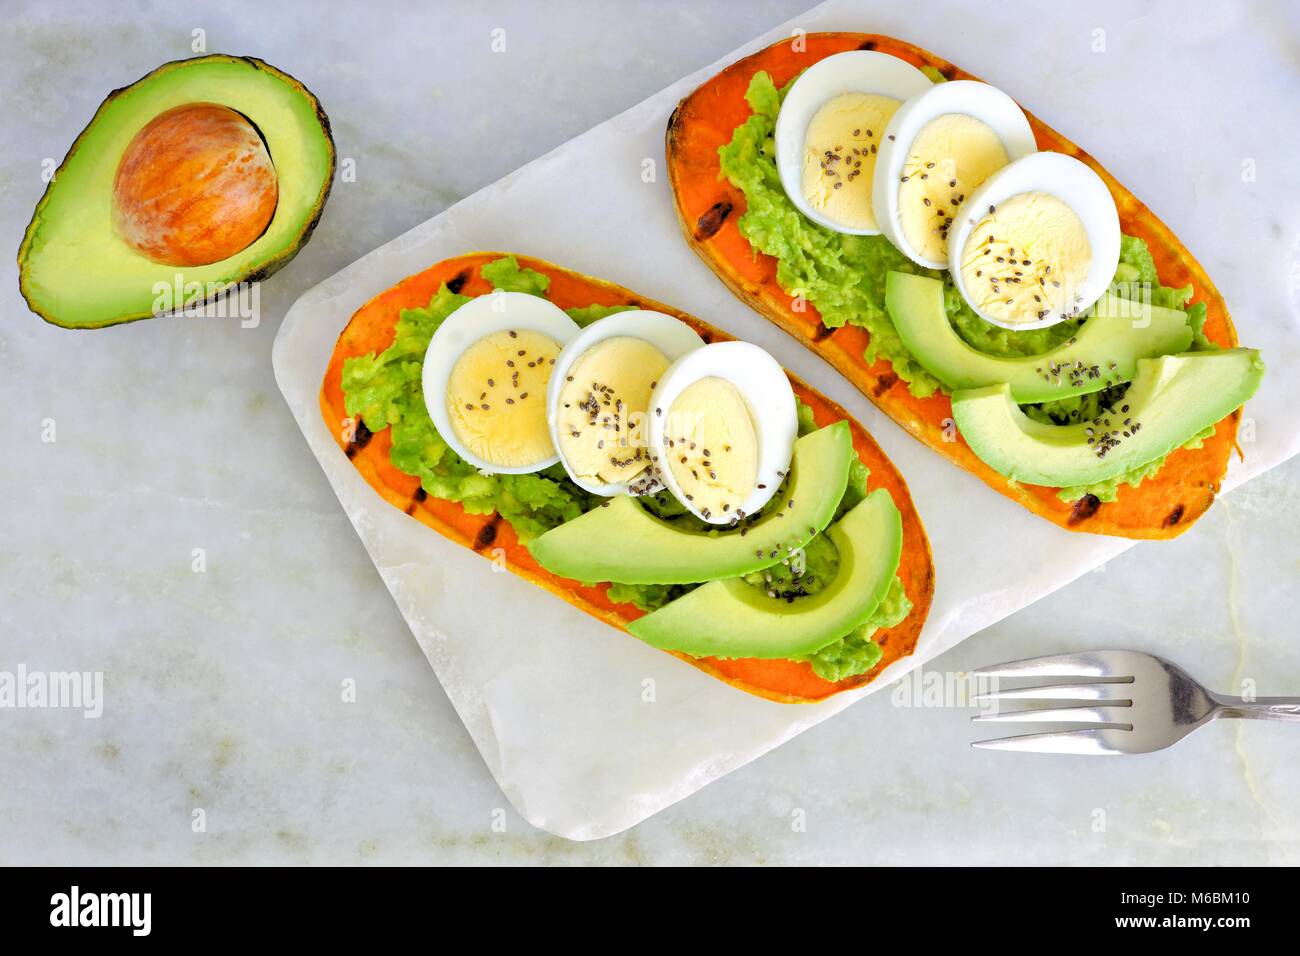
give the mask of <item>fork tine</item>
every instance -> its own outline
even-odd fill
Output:
[[[1079,706],[1073,707],[1042,709],[1030,709],[986,715],[976,715],[971,718],[972,722],[1017,722],[1050,723],[1064,722],[1079,723],[1124,724],[1116,718],[1124,716],[1122,710],[1108,710],[1108,706],[1098,707]],[[1130,730],[1131,725],[1123,724]]]
[[[973,695],[972,701],[983,702],[999,700],[1103,700],[1117,704],[1122,703],[1131,704],[1131,700],[1116,694],[1127,694],[1133,682],[1126,682],[1087,684],[1066,684],[1016,688]]]
[[[1089,755],[1115,755],[1124,753],[1109,744],[1105,736],[1110,729],[1094,728],[1061,732],[1032,734],[972,742],[972,748],[1011,751]]]
[[[970,672],[970,676],[978,678],[985,677],[1092,677],[1107,676],[1107,670],[1096,657],[1086,654],[1064,654],[1025,659],[979,668]]]

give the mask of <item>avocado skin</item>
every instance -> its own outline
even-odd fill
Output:
[[[127,314],[91,323],[72,323],[63,321],[36,303],[28,284],[26,260],[44,209],[58,180],[59,175],[78,151],[83,141],[111,103],[145,80],[165,74],[180,67],[203,62],[239,62],[275,77],[303,97],[311,106],[327,146],[328,156],[328,173],[310,214],[294,239],[274,258],[251,272],[230,278],[229,283],[258,282],[271,276],[292,260],[311,237],[319,222],[332,188],[336,167],[336,148],[329,119],[317,97],[297,79],[256,57],[224,54],[208,54],[201,56],[168,61],[126,86],[115,89],[106,96],[90,120],[74,140],[49,182],[30,219],[17,255],[20,291],[30,310],[50,324],[73,330],[102,328],[156,317],[152,311]],[[219,290],[201,300],[179,306],[201,307],[220,298],[227,290]]]

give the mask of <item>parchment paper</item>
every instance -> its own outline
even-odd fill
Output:
[[[826,365],[739,303],[687,248],[679,234],[663,168],[663,137],[667,120],[678,99],[729,63],[799,29],[889,32],[928,47],[994,82],[1105,161],[1131,150],[1149,153],[1132,135],[1175,137],[1177,117],[1133,117],[1127,131],[1102,94],[1082,97],[1067,84],[1045,82],[1053,66],[1028,59],[995,30],[955,30],[940,16],[874,12],[852,2],[832,2],[774,30],[389,242],[303,295],[286,316],[273,350],[276,381],[382,577],[501,788],[530,823],[563,837],[586,840],[617,833],[764,753],[973,634],[1132,546],[1128,541],[1064,532],[1013,504],[903,433]],[[537,255],[673,304],[768,349],[784,364],[843,405],[869,428],[906,477],[933,544],[937,577],[936,599],[916,653],[868,687],[811,707],[779,705],[746,695],[589,617],[555,597],[442,538],[378,498],[339,451],[318,411],[317,395],[332,346],[353,312],[374,294],[443,258],[483,248]],[[1264,349],[1271,371],[1246,413],[1245,464],[1233,460],[1224,488],[1230,488],[1300,451],[1293,412],[1299,397],[1291,369],[1300,355],[1295,304],[1296,169],[1269,171],[1278,180],[1220,192],[1201,169],[1226,164],[1231,184],[1246,148],[1219,138],[1208,160],[1176,149],[1165,161],[1199,164],[1192,204],[1220,204],[1190,218],[1216,226],[1188,239],[1215,275],[1218,259],[1249,261],[1262,277],[1242,302],[1228,297],[1243,342]],[[1151,59],[1112,59],[1109,69],[1124,72],[1105,92],[1145,79],[1149,62],[1176,62],[1168,35],[1148,38]],[[1144,200],[1165,175],[1157,168],[1131,170],[1125,163],[1111,169]],[[1295,157],[1300,148],[1294,123],[1272,127],[1270,153]],[[1170,12],[1191,47],[1205,38]],[[1292,231],[1263,227],[1265,211]],[[1181,234],[1180,220],[1155,205]]]

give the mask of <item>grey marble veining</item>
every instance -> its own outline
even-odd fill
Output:
[[[91,334],[58,331],[25,312],[11,261],[4,265],[0,398],[9,414],[11,445],[0,467],[6,526],[0,542],[0,668],[105,671],[105,713],[98,721],[55,710],[0,710],[6,786],[0,790],[0,862],[861,862],[1300,863],[1295,728],[1220,722],[1167,752],[1133,760],[1087,761],[972,752],[965,710],[901,706],[881,692],[624,834],[591,844],[572,844],[531,829],[505,803],[370,564],[274,387],[268,354],[280,317],[300,293],[373,247],[791,15],[803,3],[695,4],[666,24],[652,5],[342,6],[309,22],[284,5],[249,15],[222,6],[57,4],[24,11],[0,37],[6,151],[0,157],[0,220],[14,247],[41,191],[41,159],[59,158],[107,91],[190,51],[192,29],[205,29],[209,49],[259,55],[303,79],[330,110],[341,156],[357,160],[357,182],[338,184],[313,243],[264,289],[259,327],[165,319]],[[997,660],[1074,647],[1130,645],[1168,656],[1220,691],[1252,678],[1261,694],[1300,693],[1300,462],[1292,461],[1224,497],[1191,533],[1171,543],[1142,545],[940,657],[930,668],[950,672]],[[1212,214],[1215,183],[1200,176],[1179,182],[1176,166],[1166,174],[1195,215],[1160,209],[1175,224],[1233,223],[1231,204]],[[1237,27],[1296,50],[1297,19],[1282,6],[1259,5]],[[1120,45],[1129,31],[1158,29],[1170,7],[1096,13]],[[1157,148],[1138,141],[1131,157],[1104,157],[1137,191]],[[1253,281],[1250,262],[1206,261],[1225,293]],[[1267,127],[1271,99],[1241,104],[1241,122]],[[487,52],[494,28],[507,30],[507,54]],[[1215,69],[1230,71],[1236,53],[1221,43]],[[960,62],[960,35],[936,49]],[[988,78],[1013,88],[1014,63]],[[1059,42],[1089,42],[1076,22]],[[343,702],[342,681],[356,681],[356,703]],[[194,809],[205,811],[206,833],[192,832]],[[57,441],[41,441],[45,420],[56,423]],[[194,548],[202,548],[207,570],[194,573]],[[1163,108],[1195,117],[1173,98]],[[1087,130],[1062,126],[1086,145]],[[1295,225],[1274,227],[1294,243]]]

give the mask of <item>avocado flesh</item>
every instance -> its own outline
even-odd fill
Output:
[[[951,390],[966,389],[1008,383],[1017,403],[1032,404],[1094,392],[1115,383],[1133,380],[1137,359],[1184,352],[1190,347],[1194,336],[1183,311],[1154,306],[1107,293],[1099,300],[1073,340],[1045,353],[1021,358],[1003,358],[985,354],[967,344],[953,328],[945,313],[943,284],[940,280],[892,271],[886,277],[886,306],[903,342],[920,364]]]
[[[622,495],[538,537],[529,546],[534,559],[551,573],[584,582],[613,582],[629,584],[686,584],[739,576],[777,563],[793,548],[801,547],[831,521],[847,486],[850,463],[855,454],[848,422],[841,421],[803,436],[794,442],[789,478],[780,501],[773,500],[757,520],[740,528],[704,532],[681,528],[652,515],[633,497]]]
[[[738,580],[712,581],[628,625],[632,634],[653,646],[697,656],[728,658],[797,658],[817,652],[865,623],[885,596],[898,570],[902,545],[902,518],[887,491],[877,488],[826,531],[839,552],[840,564],[835,579],[815,595],[787,600],[767,597],[763,592]]]
[[[31,309],[51,323],[70,328],[96,328],[155,316],[158,282],[174,289],[179,278],[185,306],[196,290],[185,285],[199,283],[198,303],[214,297],[228,284],[264,279],[292,258],[309,237],[321,213],[333,179],[335,152],[328,121],[314,96],[296,80],[259,60],[221,54],[167,63],[130,86],[110,94],[72,146],[36,209],[18,254],[21,290]],[[279,194],[275,213],[264,234],[235,255],[209,265],[181,267],[158,264],[133,250],[117,234],[112,224],[113,184],[119,160],[136,133],[160,113],[195,102],[224,105],[246,116],[261,133],[276,170]]]
[[[1240,348],[1187,353],[1138,360],[1136,374],[1127,392],[1110,411],[1091,421],[1063,426],[1048,425],[1031,419],[1020,410],[1008,384],[954,392],[952,398],[953,416],[959,432],[978,457],[997,472],[1016,481],[1052,487],[1070,487],[1108,481],[1174,451],[1236,409],[1256,392],[1265,368],[1257,350]],[[1100,436],[1117,431],[1119,444],[1100,457],[1096,448]],[[1135,434],[1130,423],[1139,423]]]

